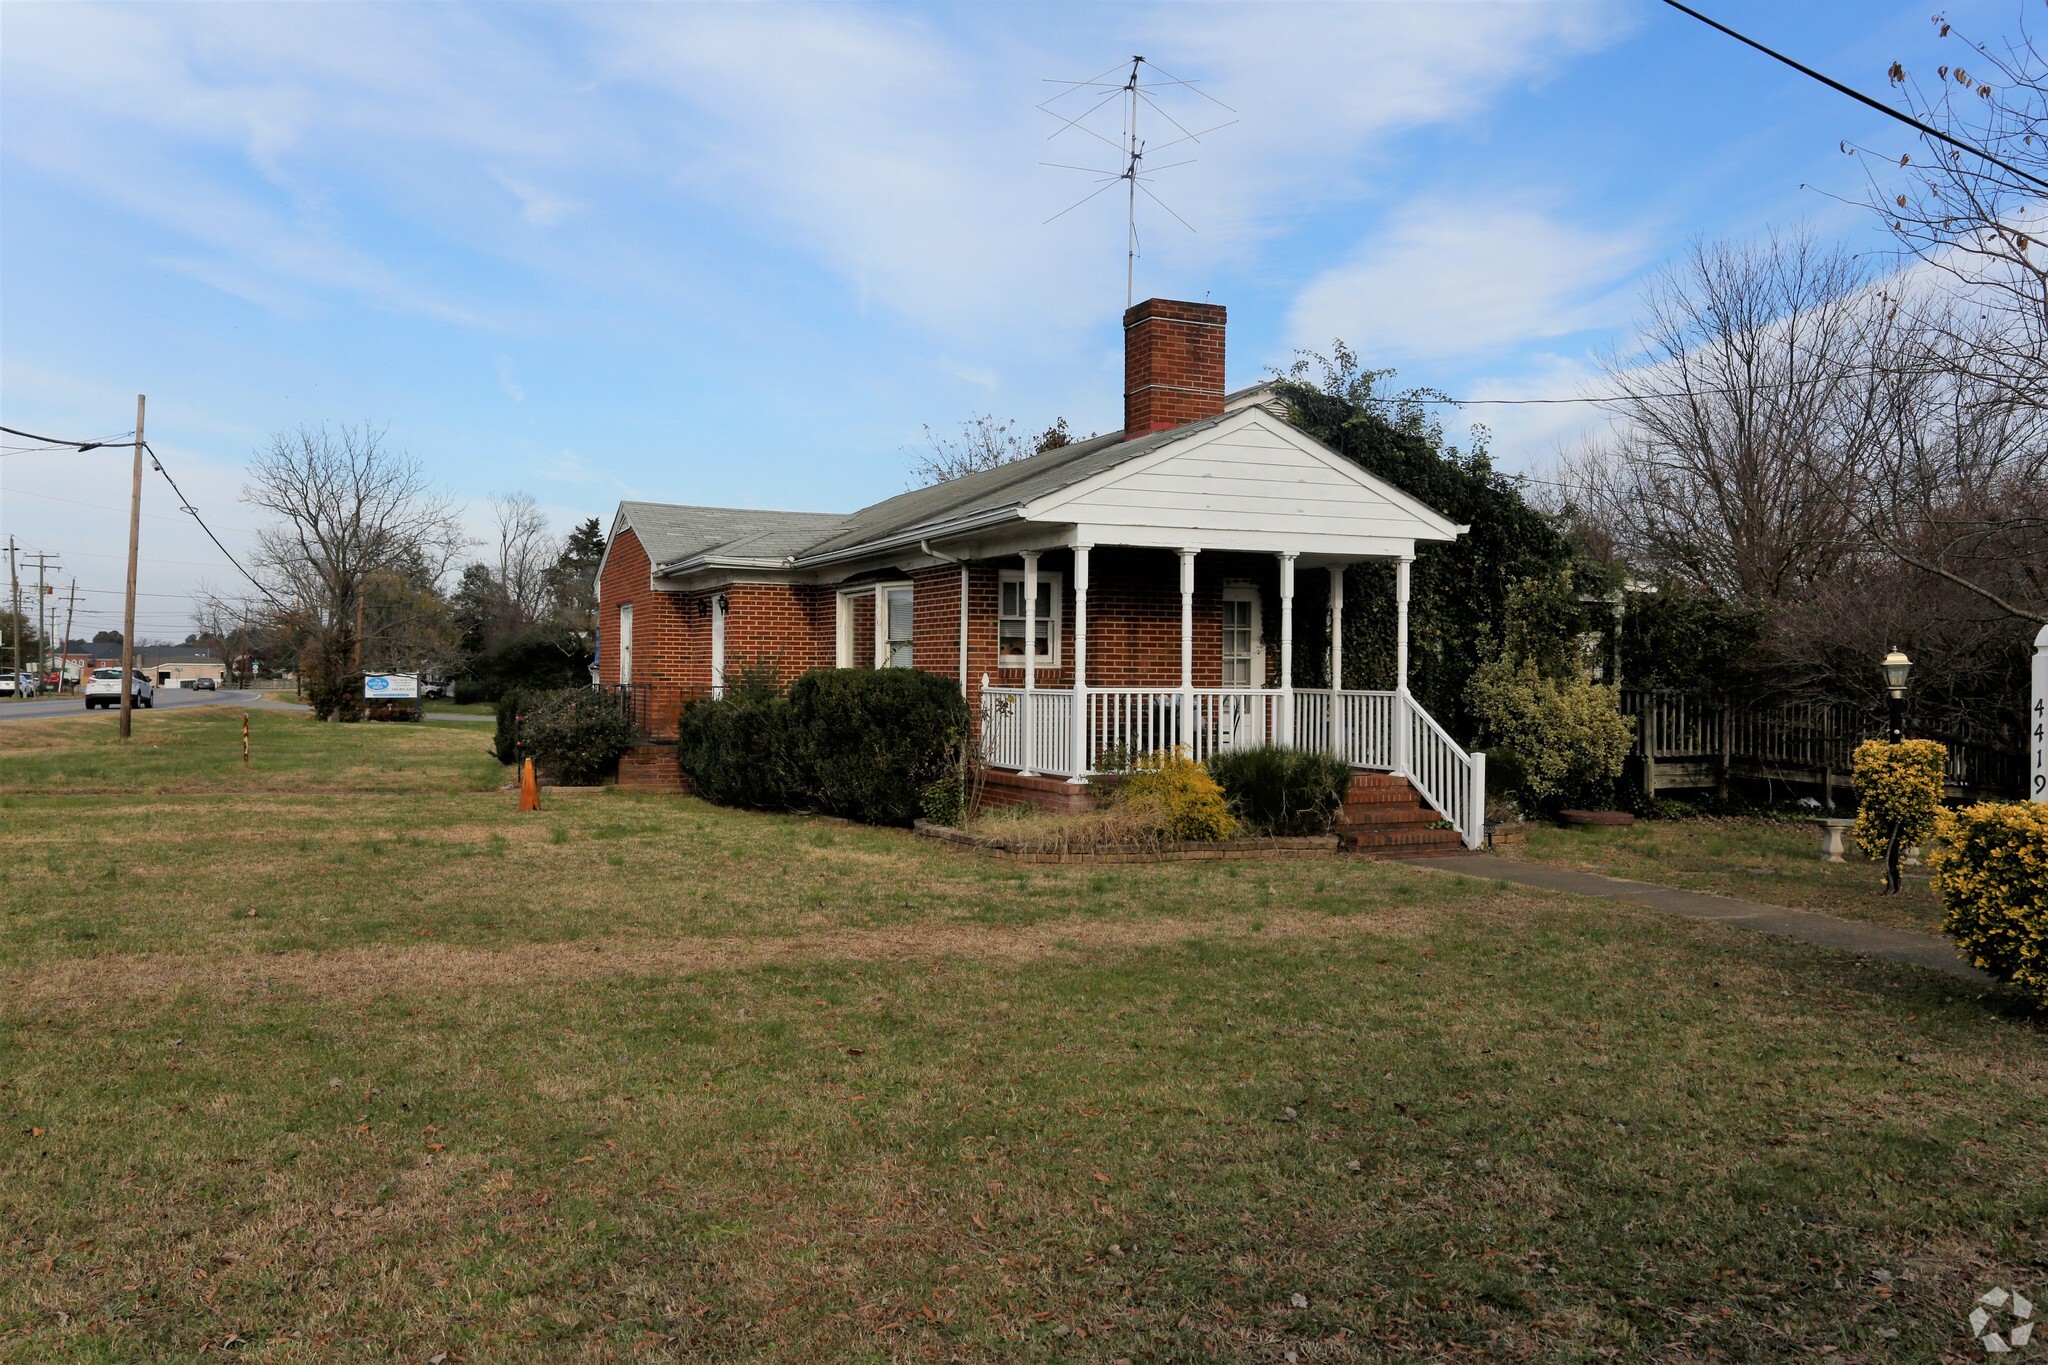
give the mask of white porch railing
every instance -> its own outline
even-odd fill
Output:
[[[1336,753],[1354,768],[1400,772],[1463,837],[1468,847],[1479,847],[1484,833],[1484,754],[1468,754],[1410,697],[1392,692],[1346,691],[1336,694],[1337,735],[1331,733],[1331,693],[1326,690],[1295,691],[1292,717],[1284,712],[1285,693],[1268,689],[1174,688],[1090,689],[1085,694],[1082,776],[1156,750],[1180,747],[1199,762],[1227,750],[1270,743]],[[995,767],[1063,777],[1075,777],[1074,694],[1070,691],[984,686],[981,691],[981,749],[984,762]]]

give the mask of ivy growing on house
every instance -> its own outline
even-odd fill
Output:
[[[1610,573],[1578,556],[1556,519],[1525,500],[1519,480],[1494,468],[1480,427],[1469,450],[1451,444],[1425,401],[1440,396],[1426,390],[1388,391],[1394,371],[1367,369],[1341,341],[1328,356],[1306,352],[1276,383],[1295,425],[1369,471],[1471,530],[1449,544],[1419,544],[1411,578],[1409,687],[1423,707],[1463,739],[1475,730],[1464,691],[1478,665],[1498,656],[1511,625],[1522,638],[1522,654],[1540,659],[1566,657],[1588,625],[1578,597],[1611,591]],[[1348,688],[1391,688],[1396,670],[1395,572],[1392,564],[1370,563],[1350,567],[1345,576],[1343,675]],[[1298,591],[1295,677],[1304,686],[1328,685],[1328,594],[1326,574],[1304,574]],[[1518,583],[1563,583],[1567,587],[1542,595],[1542,615],[1510,622],[1510,596]]]

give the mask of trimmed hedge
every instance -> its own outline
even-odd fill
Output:
[[[591,688],[568,690],[540,698],[522,714],[519,733],[526,753],[557,785],[580,786],[597,784],[631,742],[631,725],[612,698]]]
[[[794,764],[790,734],[789,703],[785,697],[741,695],[718,700],[698,700],[686,706],[679,725],[678,762],[700,796],[717,804],[764,810],[801,809],[806,789]]]
[[[522,689],[510,689],[500,694],[495,701],[495,729],[492,750],[498,762],[504,765],[512,765],[519,758],[519,719],[522,712],[537,699],[538,694],[530,694]]]
[[[1934,887],[1945,908],[1943,928],[1974,965],[2013,985],[2036,1006],[2048,1010],[2048,803],[1981,803],[1939,816],[1937,845],[1929,852]]]
[[[968,732],[968,709],[955,683],[911,669],[813,671],[797,678],[784,699],[760,691],[694,704],[683,713],[677,760],[700,794],[717,803],[765,809],[809,809],[875,824],[908,825],[920,815],[928,793],[957,770]]]
[[[1283,837],[1326,834],[1335,828],[1350,780],[1349,765],[1329,754],[1268,745],[1228,751],[1211,756],[1206,765],[1222,789],[1237,817],[1256,835]]]
[[[1923,845],[1934,834],[1944,796],[1946,748],[1933,740],[1906,740],[1894,744],[1880,739],[1861,742],[1853,753],[1852,781],[1859,801],[1853,836],[1863,855],[1879,862],[1885,861],[1892,824],[1898,822],[1901,848]]]

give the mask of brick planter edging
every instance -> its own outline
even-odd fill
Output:
[[[1011,861],[1030,864],[1091,863],[1122,864],[1194,861],[1232,861],[1268,858],[1291,859],[1335,856],[1340,851],[1336,835],[1247,838],[1208,842],[1172,842],[1149,847],[1118,846],[1050,851],[1027,851],[1010,848],[1001,838],[972,834],[954,827],[918,820],[914,828],[918,836],[963,847]]]

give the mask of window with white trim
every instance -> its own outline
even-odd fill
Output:
[[[1248,688],[1263,686],[1264,681],[1260,641],[1260,600],[1257,588],[1249,584],[1226,584],[1222,604],[1222,644],[1221,679],[1223,687]]]
[[[881,614],[882,645],[880,666],[902,668],[913,667],[913,588],[905,586],[882,590],[883,606]]]
[[[999,664],[1004,667],[1024,667],[1025,595],[1025,577],[1023,571],[1004,571],[1001,575],[998,640],[999,644]],[[1062,574],[1041,572],[1037,576],[1037,601],[1035,609],[1036,663],[1043,667],[1059,667],[1060,621],[1062,610]]]

